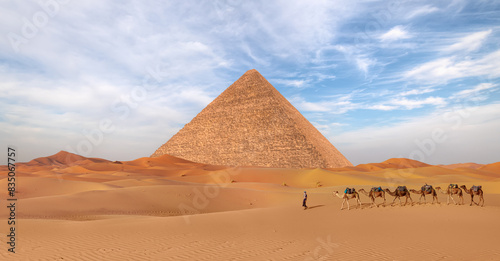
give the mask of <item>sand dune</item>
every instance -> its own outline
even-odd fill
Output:
[[[500,162],[496,162],[498,163],[494,163],[483,166],[479,168],[479,170],[494,173],[496,174],[500,172]]]
[[[335,169],[292,169],[214,166],[190,162],[167,155],[155,158],[142,158],[132,161],[114,162],[60,152],[55,155],[19,164],[17,197],[18,201],[17,217],[19,218],[18,253],[14,256],[6,251],[0,251],[0,259],[11,260],[45,259],[96,260],[145,260],[346,260],[361,259],[376,260],[472,260],[477,259],[496,260],[500,258],[496,237],[500,232],[500,225],[497,221],[500,211],[500,163],[479,166],[473,163],[435,166],[406,159],[392,159],[382,162]],[[334,190],[342,193],[346,186],[369,189],[374,185],[392,189],[401,184],[418,190],[425,183],[445,187],[452,182],[467,185],[482,185],[485,192],[485,207],[470,206],[470,195],[464,195],[465,205],[446,205],[447,196],[438,192],[439,204],[419,203],[419,195],[411,194],[415,204],[406,206],[392,205],[393,197],[386,194],[387,204],[382,206],[383,199],[375,200],[380,207],[372,207],[368,198],[361,194],[362,207],[357,207],[351,199],[351,210],[340,210],[341,200],[333,195]],[[308,211],[301,208],[302,192],[308,190]],[[0,230],[8,231],[7,222],[1,222]],[[7,187],[7,181],[4,177],[0,182],[0,187]],[[0,218],[7,219],[8,212],[1,211]],[[6,177],[6,168],[2,165],[0,172]],[[4,246],[8,237],[1,237],[0,241]],[[474,236],[472,241],[468,236],[471,232]]]
[[[37,158],[27,163],[27,165],[67,165],[77,161],[85,160],[88,159],[84,157],[79,155],[73,154],[65,151],[61,151],[51,156]]]
[[[473,163],[459,163],[457,164],[441,165],[437,165],[444,168],[455,169],[459,168],[462,169],[477,169],[485,165],[481,164]]]

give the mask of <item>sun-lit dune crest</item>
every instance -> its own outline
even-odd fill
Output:
[[[73,165],[75,166],[71,166],[57,170],[60,173],[68,173],[75,174],[88,173],[90,170],[82,166],[78,165]]]
[[[415,160],[404,158],[391,158],[381,163],[389,164],[387,165],[392,166],[395,168],[415,168],[433,166],[429,164],[428,164]]]
[[[122,162],[127,165],[139,166],[148,167],[162,165],[184,164],[197,164],[194,162],[190,161],[180,158],[176,157],[166,154],[156,157],[143,157],[130,161]]]
[[[460,168],[467,169],[478,169],[486,165],[482,164],[472,163],[457,163],[457,164],[439,165],[437,165],[437,166],[450,169],[456,169]]]
[[[36,158],[26,164],[29,165],[67,165],[78,161],[82,161],[87,159],[88,158],[82,156],[64,151],[61,151],[51,156]]]
[[[73,165],[77,164],[80,165],[84,165],[92,163],[107,163],[111,161],[99,158],[89,158],[79,155],[65,151],[60,151],[53,155],[45,157],[41,157],[37,158],[25,163],[25,165],[30,166],[41,166],[54,165],[58,166],[69,165]]]
[[[386,169],[388,166],[386,164],[380,163],[369,163],[367,164],[360,164],[353,168],[352,170],[357,171],[375,171],[383,169]]]
[[[496,162],[491,164],[485,165],[477,169],[484,171],[492,172],[500,174],[500,162]]]
[[[340,169],[332,169],[335,170],[345,170],[364,171],[362,172],[371,171],[377,171],[385,169],[397,169],[416,168],[433,166],[419,161],[405,158],[392,158],[380,163],[374,163],[360,164],[354,167],[347,167]]]

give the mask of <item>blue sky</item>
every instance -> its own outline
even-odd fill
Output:
[[[0,130],[2,147],[13,146],[17,148],[20,162],[66,150],[86,156],[118,160],[127,160],[150,155],[247,70],[255,68],[265,77],[354,164],[383,161],[395,157],[411,158],[432,164],[447,164],[463,162],[490,163],[500,161],[500,1],[349,1],[111,1],[91,1],[43,0],[39,1],[1,1],[0,7]],[[0,164],[6,163],[6,149],[1,149]]]

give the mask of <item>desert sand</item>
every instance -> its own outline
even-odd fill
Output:
[[[17,164],[17,242],[15,254],[7,252],[8,212],[2,207],[0,227],[2,232],[0,260],[423,260],[500,260],[499,240],[500,226],[500,163],[483,165],[472,163],[434,166],[407,159],[391,159],[384,162],[333,169],[292,169],[216,166],[190,162],[167,155],[154,158],[142,158],[132,161],[114,162],[61,152],[54,155]],[[464,194],[465,205],[446,204],[447,196],[438,192],[440,204],[431,204],[432,198],[427,196],[427,205],[419,201],[419,195],[412,194],[413,205],[400,206],[398,201],[392,205],[393,197],[387,194],[387,205],[382,205],[383,200],[376,198],[377,207],[371,206],[369,198],[361,194],[362,207],[357,207],[351,199],[351,209],[340,210],[342,200],[333,195],[334,190],[342,193],[346,186],[369,190],[373,185],[394,190],[399,184],[417,190],[426,183],[444,188],[451,183],[469,186],[482,185],[485,195],[485,207],[470,206],[470,195]],[[7,167],[0,165],[0,187],[7,188]],[[308,210],[301,208],[304,189],[308,192]],[[2,202],[6,202],[6,193],[2,193]]]

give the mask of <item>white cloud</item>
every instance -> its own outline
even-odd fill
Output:
[[[356,104],[352,102],[353,95],[357,92],[353,92],[353,93],[330,99],[313,102],[306,101],[303,97],[297,96],[291,98],[290,102],[301,111],[308,112],[326,112],[334,114],[342,114],[355,109],[359,108],[359,104]]]
[[[367,109],[373,110],[377,110],[388,111],[394,110],[399,108],[398,106],[388,105],[379,104],[377,105],[368,106]]]
[[[492,32],[491,28],[488,30],[479,32],[468,35],[458,40],[458,42],[450,46],[445,48],[444,51],[453,52],[460,51],[464,51],[469,52],[478,50],[482,45],[487,38]]]
[[[333,110],[335,109],[333,108],[338,108],[340,104],[336,104],[333,102],[324,101],[318,102],[308,102],[304,100],[297,101],[293,103],[300,109],[298,110],[309,112],[329,112]],[[350,105],[350,103],[345,101],[342,105],[346,106]],[[344,112],[349,110],[345,108],[340,111]]]
[[[289,79],[272,79],[271,81],[274,83],[280,84],[293,87],[300,88],[306,87],[309,83],[311,81],[307,80]]]
[[[433,6],[427,5],[417,8],[406,16],[408,17],[406,18],[411,19],[420,16],[426,15],[434,12],[439,11],[439,8]]]
[[[420,108],[426,105],[430,105],[438,107],[442,107],[448,104],[447,103],[446,100],[440,97],[428,97],[424,99],[408,99],[404,97],[403,98],[399,97],[395,97],[387,101],[377,104],[360,106],[364,109],[375,110],[388,111],[405,109],[403,110],[410,110]]]
[[[329,100],[322,100],[314,102],[310,102],[301,97],[297,96],[292,98],[291,101],[299,110],[306,112],[326,112],[334,114],[343,114],[355,110],[371,110],[382,111],[405,110],[411,110],[424,107],[425,106],[433,106],[440,108],[448,104],[445,98],[439,97],[429,97],[422,99],[409,99],[404,96],[396,94],[386,101],[382,102],[379,102],[380,98],[362,100],[362,97],[367,96],[371,94],[354,92],[340,97],[333,98]]]
[[[482,58],[474,60],[469,60],[466,58],[452,57],[440,58],[420,65],[404,73],[404,78],[429,83],[444,83],[450,80],[474,76],[485,76],[494,78],[500,76],[500,69],[500,50],[484,55]]]
[[[412,34],[411,36],[406,29],[402,26],[399,25],[394,27],[387,32],[379,36],[380,41],[385,42],[391,42],[399,40],[412,38]]]
[[[398,106],[402,107],[406,109],[412,109],[419,108],[425,105],[427,105],[442,106],[447,104],[445,100],[443,98],[439,97],[427,97],[429,98],[421,99],[422,100],[414,99],[410,99],[404,98],[394,99],[389,102],[389,104]]]
[[[425,88],[421,89],[415,89],[407,91],[398,94],[401,96],[417,95],[422,94],[433,92],[435,91],[435,89],[429,88]]]
[[[359,70],[363,71],[365,74],[366,75],[371,67],[375,65],[377,60],[368,58],[362,56],[358,56],[357,58],[356,56],[356,64]]]
[[[498,84],[488,83],[483,83],[476,85],[474,88],[468,89],[463,90],[454,94],[449,98],[454,99],[468,99],[466,98],[472,99],[476,98],[483,93],[483,91],[489,90],[490,91],[497,89]]]
[[[324,62],[326,54],[331,51],[341,52],[344,56],[343,58],[349,63],[353,65],[366,76],[369,72],[371,68],[377,64],[377,59],[372,57],[367,53],[363,49],[356,46],[348,45],[342,45],[339,44],[335,45],[331,45],[322,47],[316,51],[315,62]],[[330,63],[331,61],[326,60]]]

